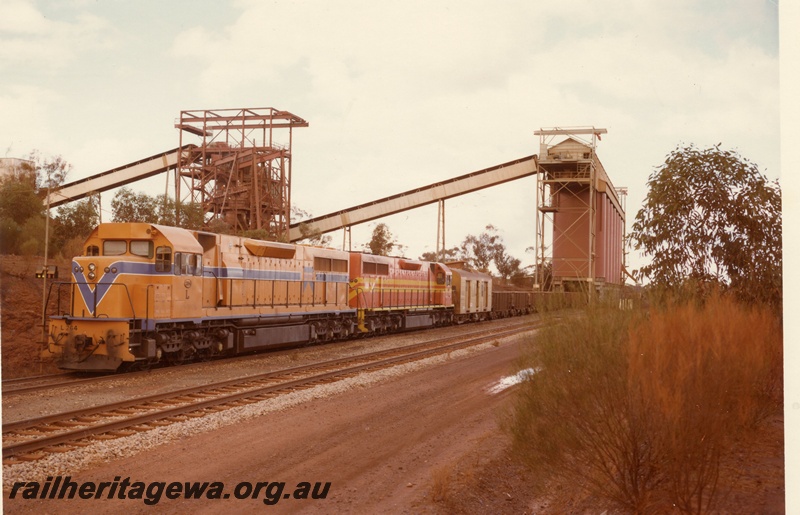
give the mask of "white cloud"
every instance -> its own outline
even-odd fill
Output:
[[[8,151],[10,157],[20,157],[27,154],[37,148],[48,154],[54,154],[68,150],[47,148],[36,143],[48,141],[54,136],[49,129],[50,120],[49,115],[49,108],[61,99],[59,95],[48,88],[35,85],[12,85],[0,88],[0,111],[7,133],[0,133],[0,147],[4,152]]]
[[[775,15],[767,4],[742,0],[724,5],[686,0],[671,2],[448,2],[272,2],[241,0],[207,15],[175,5],[161,10],[133,9],[84,2],[55,11],[44,21],[34,3],[15,0],[20,16],[31,18],[32,34],[1,31],[0,68],[19,67],[21,75],[0,87],[0,108],[17,114],[32,109],[40,127],[23,131],[49,134],[36,147],[48,152],[47,140],[69,159],[62,146],[66,137],[87,171],[132,162],[137,147],[149,154],[178,144],[171,123],[180,110],[270,106],[291,111],[309,120],[311,127],[294,131],[294,200],[317,215],[538,152],[537,127],[593,124],[610,129],[598,151],[616,186],[629,186],[629,221],[644,196],[646,177],[680,141],[702,144],[724,143],[776,174],[780,169],[777,159],[777,53],[774,37]],[[531,240],[532,194],[522,184],[448,202],[448,241],[452,244],[494,222],[521,253]],[[431,246],[435,236],[435,209],[389,220],[402,243]],[[142,41],[142,28],[159,26]],[[80,118],[80,128],[63,121]],[[97,144],[105,150],[93,158]]]
[[[7,0],[0,20],[0,69],[17,70],[22,67],[28,71],[35,70],[39,73],[46,73],[51,69],[61,69],[70,65],[85,51],[100,45],[108,44],[108,37],[111,30],[107,23],[99,17],[83,12],[77,13],[72,21],[56,20],[49,18],[29,0]]]

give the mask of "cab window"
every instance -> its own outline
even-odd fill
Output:
[[[202,255],[198,254],[193,254],[194,260],[194,264],[193,275],[198,276],[203,276],[203,270]]]
[[[156,272],[167,272],[171,271],[172,251],[170,247],[163,246],[156,249]]]
[[[124,255],[127,250],[127,242],[124,240],[107,240],[103,242],[103,256],[111,256]]]
[[[100,252],[99,251],[99,247],[96,245],[92,245],[88,247],[87,248],[86,255],[89,256],[99,256]]]
[[[131,254],[138,256],[145,257],[151,259],[153,258],[153,241],[130,241],[130,250]]]
[[[175,275],[202,275],[202,256],[198,254],[194,254],[175,252],[175,267],[174,271]]]
[[[183,275],[185,266],[183,262],[184,261],[184,257],[183,253],[176,252],[174,256],[174,275]]]

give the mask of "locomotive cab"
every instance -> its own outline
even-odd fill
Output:
[[[185,230],[143,223],[100,224],[85,241],[83,255],[74,258],[71,267],[71,282],[57,284],[60,296],[63,288],[70,288],[70,309],[67,315],[51,317],[47,355],[57,354],[60,368],[78,370],[114,370],[124,363],[154,354],[154,343],[131,336],[153,326],[155,320],[161,318],[197,316],[202,298],[202,246]]]

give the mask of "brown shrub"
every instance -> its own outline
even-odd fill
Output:
[[[641,407],[652,419],[652,427],[657,429],[654,439],[660,456],[660,472],[671,501],[684,513],[701,513],[712,507],[716,496],[720,457],[736,440],[750,432],[764,417],[778,409],[780,400],[774,395],[780,390],[782,365],[781,332],[777,321],[768,311],[745,307],[730,300],[716,296],[705,302],[702,307],[689,304],[651,312],[648,319],[631,326],[628,350],[628,389],[640,396]]]
[[[779,322],[767,311],[748,308],[718,296],[707,300],[702,306],[692,303],[639,314],[604,308],[591,308],[585,317],[541,332],[523,366],[542,369],[519,389],[516,405],[507,424],[517,451],[521,453],[542,481],[553,477],[588,490],[610,507],[635,512],[654,512],[671,506],[690,513],[711,510],[718,493],[719,460],[737,438],[747,435],[764,416],[780,408],[781,334]]]

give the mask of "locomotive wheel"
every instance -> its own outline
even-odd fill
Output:
[[[182,364],[190,359],[194,353],[192,347],[183,346],[177,351],[172,353],[168,353],[166,357],[168,364],[176,366]]]
[[[186,352],[182,349],[180,350],[166,354],[165,359],[167,363],[171,366],[177,366],[183,364],[185,357]]]

